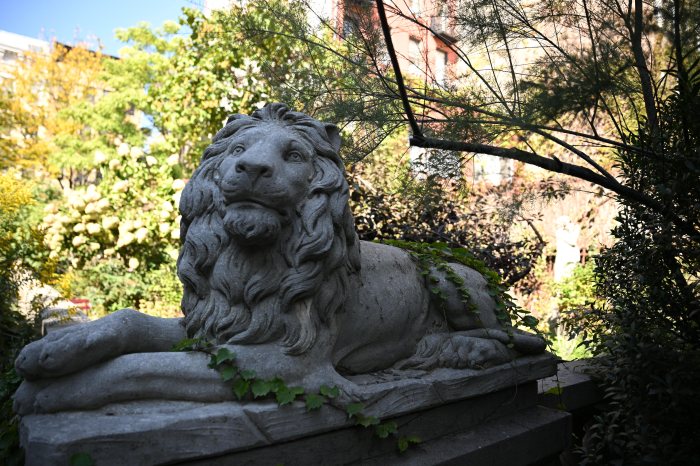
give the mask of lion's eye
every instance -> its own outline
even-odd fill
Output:
[[[232,156],[233,155],[238,155],[242,153],[245,149],[244,146],[240,145],[238,145],[233,148],[234,149],[230,152]]]
[[[304,159],[301,153],[297,151],[292,151],[287,153],[285,158],[287,161],[296,162],[300,162],[304,160]]]

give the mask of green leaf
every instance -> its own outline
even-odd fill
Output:
[[[397,432],[398,428],[396,422],[392,421],[381,423],[375,426],[375,432],[378,437],[383,439],[388,437],[389,435]]]
[[[410,445],[420,444],[423,441],[419,437],[415,436],[401,436],[398,440],[397,445],[399,452],[403,453],[408,449]]]
[[[320,390],[320,394],[326,397],[331,399],[335,398],[339,396],[340,392],[339,388],[336,386],[330,387],[325,385],[321,385]]]
[[[185,338],[177,343],[172,347],[172,351],[191,351],[196,349],[201,340],[200,338]]]
[[[276,392],[276,400],[279,405],[282,406],[286,404],[290,404],[295,399],[297,395],[303,394],[303,390],[299,387],[294,387],[290,388],[284,387]]]
[[[225,362],[230,361],[235,361],[236,355],[226,348],[220,348],[215,354],[215,364],[220,365]]]
[[[361,412],[365,407],[362,403],[351,403],[346,407],[346,411],[348,415],[349,419]]]
[[[380,422],[378,418],[374,416],[366,416],[360,413],[355,416],[357,417],[356,418],[357,424],[367,428],[373,425],[378,425]]]
[[[227,381],[231,380],[236,376],[237,372],[237,367],[233,366],[225,366],[227,367],[219,368],[218,370],[221,377],[223,381]]]
[[[256,375],[255,371],[251,370],[244,370],[240,372],[240,376],[246,381],[250,381],[254,379]]]
[[[523,317],[523,322],[526,326],[531,327],[535,327],[539,322],[539,320],[533,316],[529,315],[527,315]]]
[[[95,463],[92,457],[87,453],[75,453],[70,457],[69,462],[70,466],[94,466]]]
[[[272,390],[272,384],[268,381],[260,379],[256,379],[252,384],[251,390],[255,398],[263,397],[269,394]]]
[[[287,388],[286,385],[283,380],[278,377],[275,378],[268,381],[270,385],[270,391],[275,393],[279,392],[279,391]]]
[[[311,393],[306,395],[305,400],[307,411],[310,411],[318,409],[323,405],[326,400],[323,396],[316,394]]]
[[[558,396],[562,394],[563,392],[563,388],[560,386],[555,386],[551,388],[544,392],[546,394],[550,394]]]
[[[233,387],[233,391],[236,396],[239,400],[243,398],[247,393],[250,387],[250,381],[245,380],[241,378],[235,380]]]

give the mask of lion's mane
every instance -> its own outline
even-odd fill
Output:
[[[311,348],[316,340],[320,326],[328,324],[333,315],[339,311],[346,297],[349,273],[359,268],[359,245],[348,203],[348,186],[344,176],[344,166],[337,153],[337,129],[301,113],[292,111],[282,104],[270,104],[250,115],[232,115],[204,152],[200,165],[183,191],[180,204],[182,245],[178,261],[178,275],[184,286],[182,305],[185,325],[189,336],[213,339],[219,343],[254,344],[280,340],[289,354],[300,354]],[[253,250],[238,244],[227,231],[224,220],[226,205],[217,182],[219,166],[224,159],[231,136],[261,125],[273,125],[291,130],[315,148],[314,172],[307,198],[298,206],[290,224],[283,228],[274,244]]]

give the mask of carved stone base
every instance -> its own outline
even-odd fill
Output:
[[[412,374],[387,372],[354,378],[362,387],[366,414],[397,421],[400,435],[421,437],[422,443],[401,454],[397,453],[397,436],[379,440],[369,429],[353,426],[342,408],[326,405],[317,411],[307,412],[301,401],[281,408],[273,402],[246,402],[200,403],[157,400],[114,404],[97,410],[25,416],[21,424],[21,438],[27,454],[27,465],[66,464],[75,453],[88,453],[97,465],[212,464],[345,464],[355,462],[366,464],[437,464],[453,462],[457,464],[529,464],[555,454],[566,447],[570,432],[568,414],[537,406],[537,380],[556,373],[556,360],[545,353],[481,371],[440,369],[427,374]]]

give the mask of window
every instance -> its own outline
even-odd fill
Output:
[[[439,50],[435,50],[435,57],[434,76],[435,80],[438,85],[443,86],[447,83],[447,77],[448,55],[446,52]]]
[[[411,74],[417,76],[423,74],[422,66],[423,62],[422,55],[422,41],[412,38],[409,40],[408,53],[408,58],[410,63],[408,71]]]
[[[349,15],[345,15],[343,18],[343,23],[342,32],[343,38],[348,38],[353,36],[357,37],[359,29],[359,27],[356,19]]]
[[[488,155],[477,154],[474,158],[474,180],[477,182],[485,182],[494,185],[511,182],[514,174],[514,161],[509,159],[504,159]]]
[[[4,50],[3,57],[3,61],[7,61],[8,62],[17,60],[18,56],[17,52],[9,50]]]
[[[420,15],[421,11],[420,0],[412,0],[410,6],[411,13],[412,13],[417,16]]]

